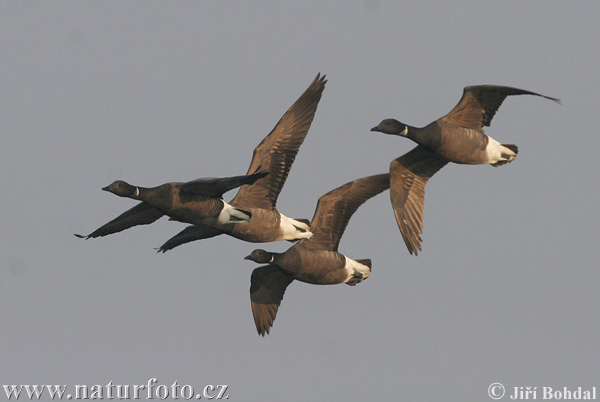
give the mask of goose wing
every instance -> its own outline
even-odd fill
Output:
[[[77,234],[75,236],[86,239],[106,236],[115,233],[125,230],[134,226],[150,224],[154,222],[164,215],[162,211],[144,202],[141,202],[134,207],[126,211],[114,219],[97,229],[93,232],[86,236]]]
[[[269,333],[275,319],[278,309],[287,287],[293,280],[291,276],[282,271],[277,265],[268,265],[254,269],[251,276],[250,298],[253,316],[258,333],[263,336]]]
[[[275,210],[278,197],[301,145],[305,138],[311,125],[326,82],[325,77],[318,74],[308,88],[281,118],[274,128],[255,149],[248,173],[253,173],[259,170],[265,170],[269,172],[269,176],[257,181],[253,186],[242,186],[230,204],[244,208],[259,208],[271,210]]]
[[[307,248],[337,251],[340,240],[351,217],[358,208],[370,198],[386,190],[390,187],[390,174],[381,174],[355,180],[333,190],[324,195],[319,199],[311,224],[311,229],[313,236],[309,239],[302,240],[300,244]]]
[[[479,85],[477,86],[469,86],[464,88],[462,97],[456,106],[445,116],[440,119],[448,123],[466,128],[482,131],[484,126],[489,126],[495,114],[507,96],[518,95],[530,95],[539,96],[560,103],[560,100],[533,92],[516,88],[503,86],[485,85]]]
[[[421,249],[421,236],[423,224],[424,189],[429,178],[449,162],[447,160],[430,152],[421,146],[417,146],[412,150],[391,162],[390,167],[390,196],[396,220],[409,252],[416,255]]]
[[[197,240],[199,240],[214,237],[223,233],[223,232],[215,228],[205,225],[200,224],[189,226],[168,240],[161,246],[156,251],[165,253],[165,252],[183,244]]]
[[[254,183],[258,180],[268,175],[268,172],[264,171],[260,171],[253,174],[220,178],[202,178],[181,184],[181,189],[186,192],[221,198],[224,193],[230,190],[247,184],[250,185]]]

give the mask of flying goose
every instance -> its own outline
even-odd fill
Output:
[[[489,126],[496,112],[506,97],[513,95],[535,95],[561,103],[558,99],[525,90],[503,86],[482,85],[465,87],[460,101],[446,116],[442,117],[422,128],[413,127],[392,119],[386,119],[370,130],[409,138],[419,145],[390,164],[391,200],[397,222],[409,252],[416,255],[421,249],[421,241],[424,194],[424,188],[429,178],[449,162],[464,164],[490,164],[496,167],[510,162],[515,159],[518,149],[516,145],[502,144],[485,134],[482,127]]]
[[[230,201],[230,205],[251,212],[253,217],[249,224],[245,225],[230,223],[209,226],[203,225],[189,226],[166,242],[157,251],[164,252],[187,242],[216,236],[224,233],[245,241],[258,243],[285,240],[292,241],[312,236],[308,220],[304,219],[292,219],[279,212],[276,205],[277,200],[297,154],[309,130],[326,83],[325,77],[318,74],[308,88],[287,111],[268,135],[255,148],[248,172],[252,172],[260,169],[268,171],[269,175],[250,186],[242,186],[235,197]]]
[[[353,286],[369,277],[371,270],[371,259],[353,260],[338,252],[338,245],[350,218],[359,207],[370,198],[389,188],[389,174],[381,174],[355,180],[329,192],[319,199],[311,224],[313,236],[300,241],[283,253],[274,253],[259,249],[255,250],[244,259],[270,264],[252,270],[250,296],[253,316],[258,333],[263,336],[270,331],[282,298],[287,287],[294,279],[311,284],[324,285],[345,283]]]
[[[247,225],[251,219],[252,213],[232,206],[221,199],[224,192],[246,184],[250,185],[256,181],[267,176],[268,172],[259,172],[251,175],[238,176],[223,178],[203,178],[184,183],[175,182],[167,183],[153,188],[137,187],[119,179],[103,189],[116,195],[141,201],[140,203],[90,234],[86,236],[75,234],[81,238],[93,238],[121,231],[133,226],[152,223],[164,215],[168,215],[171,219],[186,223],[201,224],[221,224],[234,222]]]

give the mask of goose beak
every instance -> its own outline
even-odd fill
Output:
[[[109,191],[110,192],[109,186],[105,186],[107,187],[103,187],[102,190],[105,191]]]
[[[247,255],[249,256],[244,257],[245,260],[251,260],[251,255]]]
[[[380,131],[378,127],[377,126],[372,128],[371,127],[370,131]]]

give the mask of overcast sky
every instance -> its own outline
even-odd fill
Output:
[[[157,385],[188,384],[199,392],[208,384],[228,384],[229,401],[383,400],[486,401],[490,384],[501,382],[509,392],[518,386],[600,387],[599,205],[598,124],[600,78],[599,3],[590,1],[408,2],[377,0],[325,2],[312,0],[296,2],[0,1],[0,134],[1,138],[0,283],[0,384],[144,384],[156,377]],[[422,253],[416,258],[408,253],[395,222],[387,191],[363,205],[350,221],[339,248],[348,257],[373,259],[371,278],[357,286],[314,286],[295,281],[288,289],[270,335],[263,338],[256,333],[249,302],[250,273],[258,265],[242,259],[258,245],[223,236],[191,243],[161,255],[153,250],[186,226],[166,219],[99,239],[79,240],[72,233],[87,234],[136,204],[100,190],[118,178],[140,186],[246,173],[253,150],[320,71],[329,79],[310,131],[278,200],[279,209],[290,217],[311,218],[320,195],[358,177],[387,172],[390,162],[415,146],[409,140],[368,131],[384,118],[393,117],[413,126],[423,126],[449,112],[459,100],[464,86],[478,84],[510,85],[562,99],[562,106],[537,96],[508,97],[485,132],[503,143],[519,145],[518,159],[504,167],[448,165],[430,180],[426,189]],[[289,242],[259,245],[274,252],[288,249]]]

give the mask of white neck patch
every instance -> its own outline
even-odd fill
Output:
[[[136,193],[135,191],[134,197],[140,196],[139,195],[140,192],[138,187],[136,187]]]
[[[270,260],[269,263],[273,263],[274,261],[274,255],[273,255]]]
[[[405,126],[405,128],[400,134],[400,135],[405,136],[407,135],[408,131],[408,126]]]

